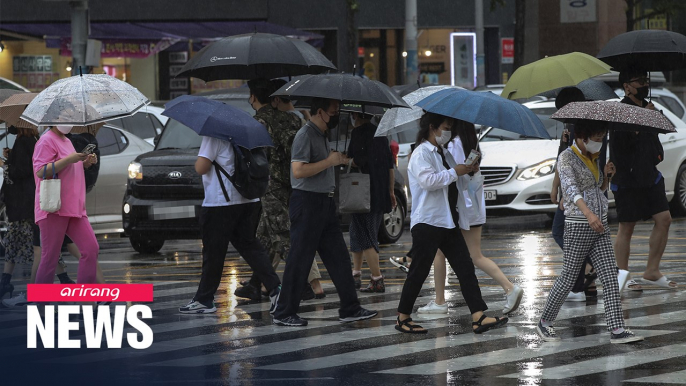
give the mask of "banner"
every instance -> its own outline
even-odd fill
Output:
[[[165,39],[159,40],[118,40],[102,39],[101,58],[117,57],[136,58],[145,58],[164,50],[175,44],[178,40]],[[71,38],[63,38],[61,41],[60,56],[72,56],[71,47]]]

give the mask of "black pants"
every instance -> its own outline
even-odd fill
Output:
[[[360,305],[355,289],[348,249],[345,243],[336,211],[334,199],[326,194],[310,192],[299,190],[293,190],[289,204],[289,215],[291,223],[290,233],[291,247],[286,261],[281,292],[276,310],[274,314],[274,319],[280,319],[297,314],[303,291],[306,285],[306,280],[317,251],[337,290],[341,304],[339,311],[341,317],[351,316],[360,310]]]
[[[429,275],[437,250],[440,249],[446,257],[448,262],[459,279],[461,292],[472,314],[480,311],[484,311],[488,308],[482,298],[473,263],[470,256],[468,248],[459,228],[447,229],[424,224],[416,224],[411,230],[413,243],[412,248],[412,260],[407,278],[404,284],[397,312],[404,314],[411,314],[416,300],[424,283]]]
[[[241,256],[258,275],[269,292],[280,284],[279,279],[271,266],[271,262],[264,248],[256,238],[256,231],[261,212],[261,202],[216,207],[201,207],[200,224],[202,229],[203,253],[202,276],[194,300],[203,303],[211,303],[220,283],[229,242],[231,242]]]

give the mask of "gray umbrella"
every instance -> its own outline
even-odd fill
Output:
[[[116,78],[102,74],[88,74],[74,76],[56,81],[36,96],[34,100],[27,106],[21,118],[37,126],[65,125],[82,126],[94,124],[118,118],[132,115],[142,107],[150,103],[149,99],[134,87]]]
[[[613,99],[617,98],[617,94],[613,90],[613,89],[604,82],[596,79],[586,79],[575,86],[582,91],[586,100],[588,101]],[[556,98],[557,96],[563,88],[559,88],[538,94],[547,98]]]

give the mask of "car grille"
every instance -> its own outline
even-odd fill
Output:
[[[484,186],[489,186],[499,184],[506,182],[511,179],[516,169],[512,167],[490,167],[484,166],[480,168],[481,172],[484,177]]]
[[[136,181],[131,184],[131,192],[134,197],[141,199],[175,199],[179,200],[190,199],[204,199],[204,191],[201,178],[194,169],[194,166],[187,165],[183,166],[165,166],[143,166],[143,180]],[[171,172],[175,174],[174,178],[170,177]]]
[[[146,185],[198,185],[202,186],[201,177],[198,175],[193,166],[143,166],[143,179],[136,183],[141,186]],[[180,176],[175,178],[170,177],[170,173],[173,172],[180,174]]]
[[[517,194],[511,194],[507,195],[498,195],[496,199],[494,200],[490,200],[486,201],[486,205],[487,207],[491,206],[502,205],[507,205],[509,204],[516,198]]]
[[[527,198],[525,202],[528,204],[533,205],[548,205],[552,204],[552,202],[549,194],[539,194],[531,197]]]

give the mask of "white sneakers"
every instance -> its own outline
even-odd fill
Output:
[[[579,292],[575,293],[570,291],[565,301],[570,302],[586,302],[586,296],[584,292]]]
[[[426,306],[421,307],[418,309],[418,313],[435,314],[447,314],[448,312],[448,307],[447,303],[440,305],[436,304],[435,301],[431,300]]]
[[[20,294],[16,296],[9,299],[2,300],[2,304],[7,307],[10,308],[22,306],[24,306],[28,304],[26,293],[20,293]]]
[[[507,314],[515,311],[519,306],[521,302],[523,295],[523,290],[519,286],[515,285],[513,289],[510,293],[506,295],[506,304],[503,310],[503,314]]]

